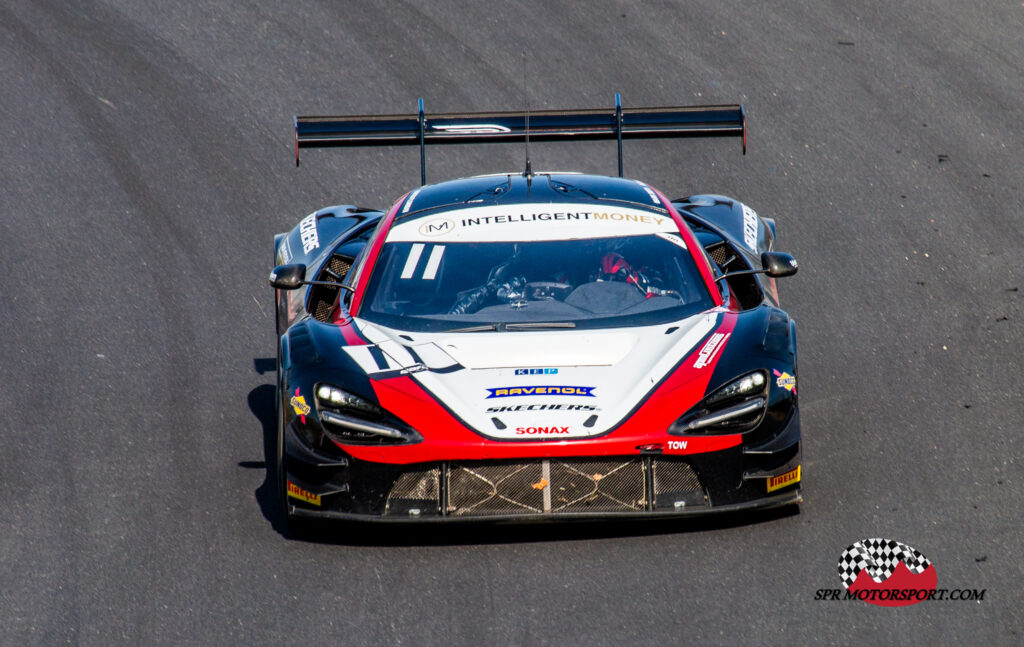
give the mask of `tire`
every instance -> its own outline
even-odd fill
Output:
[[[276,403],[277,431],[275,444],[276,448],[275,466],[275,484],[278,494],[278,499],[284,519],[288,522],[292,517],[288,503],[286,473],[286,454],[284,449],[285,429],[285,399],[282,389],[283,388],[281,370],[280,343],[278,349]]]

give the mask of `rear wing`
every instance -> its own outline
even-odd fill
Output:
[[[420,145],[421,181],[425,184],[425,148],[427,144],[450,144],[571,140],[580,141],[617,139],[618,143],[618,171],[622,177],[622,139],[742,136],[744,155],[746,150],[745,111],[741,105],[633,108],[622,109],[620,95],[615,94],[615,109],[546,110],[527,112],[447,113],[424,114],[423,99],[419,99],[418,114],[353,116],[296,116],[294,121],[296,166],[301,148],[330,147]]]

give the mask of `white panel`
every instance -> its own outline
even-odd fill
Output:
[[[417,243],[412,245],[409,255],[407,259],[401,275],[401,279],[409,279],[413,277],[417,265],[425,245],[421,243]]]
[[[432,250],[427,263],[423,276],[423,280],[434,280],[436,276],[444,251],[444,245],[435,245]]]

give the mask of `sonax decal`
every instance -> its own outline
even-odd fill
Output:
[[[769,478],[767,482],[767,492],[771,492],[786,486],[799,482],[801,477],[801,466],[798,465],[795,469],[781,475]]]
[[[516,435],[540,435],[563,434],[569,434],[569,427],[565,426],[554,426],[534,427],[516,427]]]

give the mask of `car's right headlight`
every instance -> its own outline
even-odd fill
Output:
[[[668,429],[668,433],[677,435],[735,433],[749,430],[756,426],[763,417],[767,404],[768,379],[766,371],[758,370],[742,376],[726,384],[709,395],[673,423]]]

